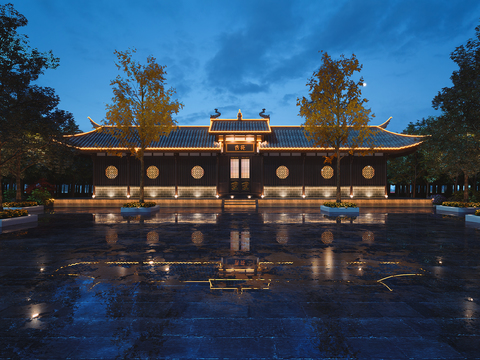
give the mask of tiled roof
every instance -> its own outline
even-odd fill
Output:
[[[197,127],[178,127],[167,136],[162,136],[159,141],[151,144],[148,148],[168,149],[179,148],[192,148],[219,149],[215,144],[215,135],[208,135],[208,127],[204,126]],[[82,149],[92,149],[123,148],[117,138],[105,131],[93,130],[93,131],[73,136],[67,138],[67,142],[74,147]],[[133,137],[137,137],[136,129],[133,129]]]
[[[269,149],[292,148],[315,148],[315,147],[312,141],[308,141],[305,135],[304,129],[300,127],[288,127],[276,126],[271,128],[273,133],[266,135],[264,139],[266,142],[262,143],[260,148],[265,150]],[[374,126],[372,128],[374,135],[374,142],[376,150],[383,149],[392,149],[409,147],[417,145],[424,141],[424,138],[419,136],[409,136],[393,133],[382,128]],[[351,130],[350,137],[354,136],[357,131]],[[371,147],[366,143],[362,146],[365,148]],[[346,147],[347,148],[351,147],[350,140]]]
[[[239,120],[213,120],[212,118],[211,123],[210,132],[222,133],[239,132],[245,132],[250,134],[254,134],[260,132],[270,132],[268,120],[257,119],[253,120],[245,120],[247,119]]]
[[[219,145],[215,145],[215,134],[209,134],[209,128],[205,126],[179,126],[167,136],[161,137],[159,141],[151,144],[148,148],[153,150],[156,149],[190,149],[195,148],[209,150],[220,150]],[[284,126],[271,127],[271,133],[265,134],[264,141],[260,146],[260,150],[288,149],[299,149],[312,150],[317,149],[312,142],[307,140],[303,129],[299,126],[288,127]],[[99,131],[101,128],[89,132],[67,137],[66,139],[69,144],[77,148],[85,150],[108,149],[117,149],[124,148],[117,139],[105,131]],[[373,126],[375,148],[378,150],[393,150],[412,147],[418,145],[425,140],[419,136],[410,136],[393,133],[379,127]],[[136,137],[135,129],[132,136]],[[351,129],[352,137],[355,132]],[[241,123],[246,122],[243,120],[237,122]],[[366,144],[364,148],[370,148]]]

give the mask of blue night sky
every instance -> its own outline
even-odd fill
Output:
[[[43,51],[51,50],[60,60],[60,67],[47,71],[39,81],[40,85],[53,87],[61,98],[60,108],[72,112],[82,131],[92,130],[87,115],[99,123],[105,117],[105,104],[111,102],[112,92],[109,82],[119,74],[114,64],[114,50],[125,50],[131,47],[137,48],[136,59],[143,63],[151,53],[160,65],[166,65],[168,86],[177,89],[177,97],[186,107],[175,117],[180,125],[209,125],[209,116],[217,107],[224,118],[234,118],[240,108],[245,118],[257,118],[262,108],[266,108],[273,125],[299,125],[305,121],[298,116],[297,97],[308,96],[307,80],[320,65],[320,50],[328,52],[333,58],[354,53],[363,65],[362,75],[367,84],[362,93],[376,117],[371,121],[371,125],[379,125],[392,115],[389,131],[401,132],[410,122],[439,113],[430,106],[432,99],[442,87],[451,86],[450,75],[457,68],[448,56],[454,49],[474,36],[474,29],[480,22],[480,2],[476,0],[432,0],[376,1],[372,0],[292,1],[217,1],[209,0],[195,1],[53,0],[13,0],[14,6],[30,23],[19,31],[29,36],[31,46]]]

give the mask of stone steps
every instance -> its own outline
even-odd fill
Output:
[[[240,208],[257,208],[258,204],[258,203],[257,199],[224,199],[221,205],[225,208],[233,208],[231,207]]]

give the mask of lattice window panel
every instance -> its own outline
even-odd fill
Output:
[[[276,170],[276,174],[278,178],[282,179],[286,179],[289,175],[289,169],[285,166],[281,165],[283,166],[279,166]]]
[[[321,170],[321,174],[324,179],[331,179],[333,177],[334,173],[334,171],[332,167],[330,166],[324,166]]]
[[[156,179],[159,175],[159,169],[155,166],[149,166],[147,169],[146,173],[148,178],[152,179]]]
[[[118,175],[118,169],[114,166],[108,166],[105,171],[105,174],[108,179],[115,179]]]
[[[204,175],[204,169],[200,166],[194,166],[191,171],[191,174],[193,178],[197,179],[201,179]]]
[[[374,168],[372,166],[368,165],[369,166],[365,166],[362,170],[362,174],[364,178],[368,179],[372,179],[374,177],[375,173]]]

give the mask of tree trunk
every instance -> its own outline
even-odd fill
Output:
[[[465,171],[464,173],[464,202],[468,202],[469,201],[469,197],[468,180],[468,175]]]
[[[145,179],[144,160],[144,156],[143,151],[140,158],[141,168],[140,187],[139,201],[140,203],[144,203],[144,189]]]
[[[3,201],[3,195],[2,178],[3,178],[1,174],[1,165],[0,168],[0,211],[3,211],[3,205],[2,207]],[[0,165],[1,163],[1,147],[0,149]]]
[[[336,171],[337,175],[336,182],[336,202],[339,203],[341,202],[341,192],[340,173],[340,151],[338,148],[336,151],[337,158],[337,162],[336,166],[337,170]]]
[[[18,160],[16,166],[16,201],[18,202],[22,201],[22,197],[21,180],[20,173],[21,175],[20,168],[20,159],[16,159]]]

